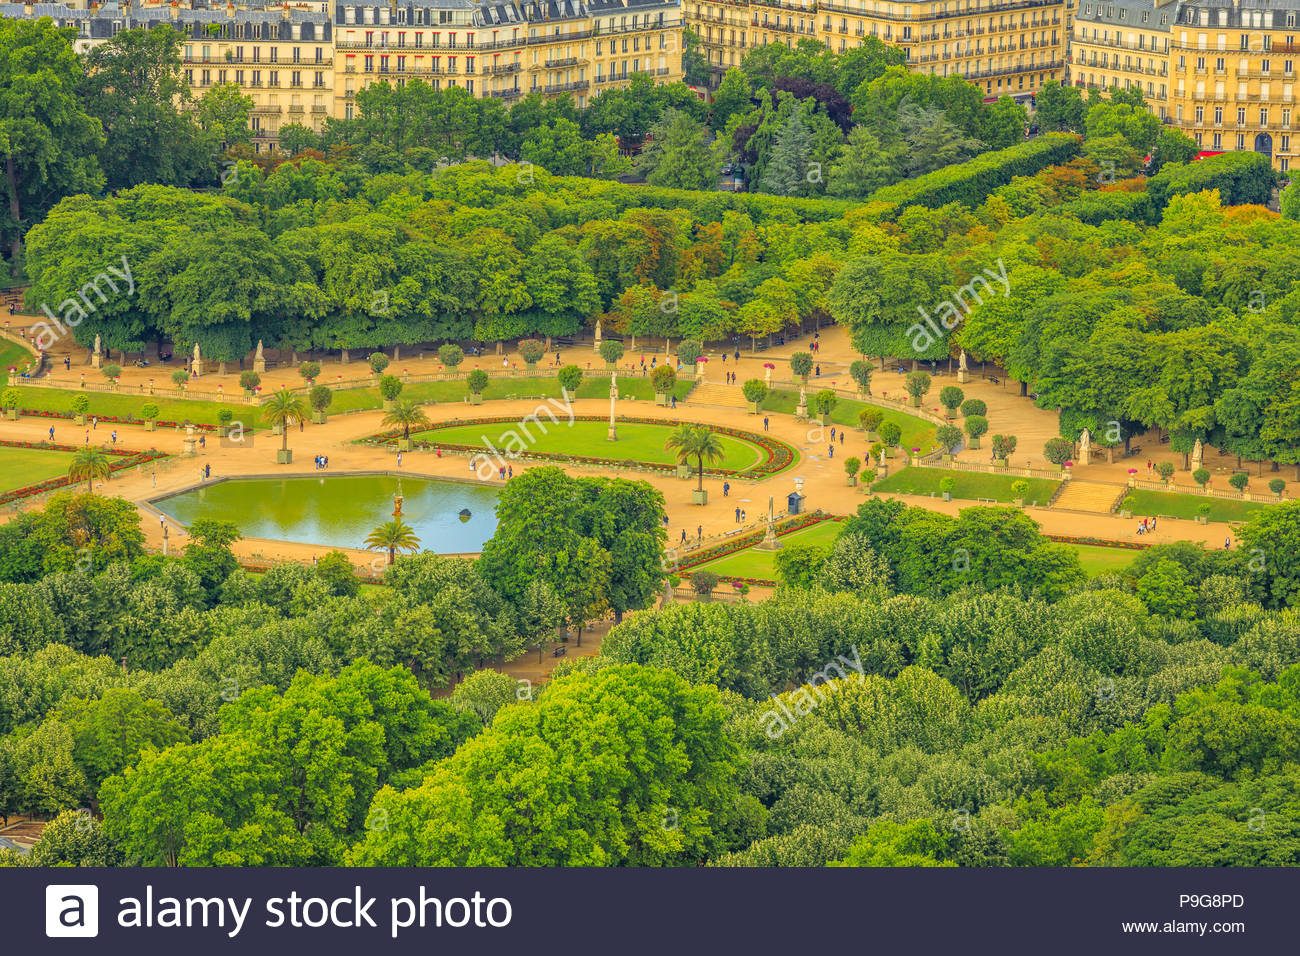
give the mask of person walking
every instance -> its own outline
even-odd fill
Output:
[[[835,448],[834,444],[828,445],[828,450],[829,454],[828,457],[833,459],[834,457]]]
[[[738,505],[735,509],[735,519],[736,523],[739,523],[741,519],[741,510]]]
[[[507,480],[512,479],[513,477],[513,468],[512,464],[507,466]]]
[[[1230,548],[1231,538],[1226,536],[1224,546],[1225,550]]]
[[[846,436],[844,431],[840,431],[840,437],[839,439],[842,447],[845,443]]]
[[[833,442],[836,436],[836,429],[832,426],[830,429],[830,437]]]
[[[741,511],[741,518],[742,524],[746,520],[747,516],[747,512],[743,509]]]
[[[702,538],[703,532],[702,525],[697,526],[697,543],[702,543]]]
[[[51,426],[48,431],[49,437],[49,441],[52,443],[55,437],[55,427]]]
[[[91,417],[92,430],[97,430],[97,417]]]
[[[723,489],[723,493],[724,497],[728,496],[730,487],[729,482],[724,481]]]
[[[211,467],[210,463],[204,466],[205,478],[210,478],[211,471]]]
[[[682,529],[681,534],[681,542],[684,546],[687,541],[687,534],[685,529]]]
[[[764,427],[764,432],[769,431],[769,418],[765,416],[763,421]]]
[[[397,467],[402,468],[402,453],[400,450],[397,454]]]

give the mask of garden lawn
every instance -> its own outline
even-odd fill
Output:
[[[528,443],[529,451],[552,454],[566,454],[655,463],[674,464],[677,460],[675,453],[663,447],[678,426],[618,422],[618,441],[607,441],[608,422],[604,421],[583,421],[551,423],[543,415],[542,427],[530,423],[528,430],[535,440]],[[523,435],[523,430],[518,423],[493,423],[489,424],[470,424],[427,430],[411,437],[438,443],[487,447],[485,439],[498,449],[506,448],[511,434]],[[746,441],[720,433],[718,437],[726,454],[724,461],[705,466],[745,471],[761,464],[767,458],[764,450]]]
[[[1135,516],[1164,516],[1194,520],[1198,513],[1198,506],[1209,503],[1211,509],[1208,520],[1219,522],[1245,521],[1252,513],[1272,506],[1268,504],[1242,500],[1224,499],[1214,497],[1134,489],[1128,494],[1135,499],[1132,511]]]
[[[1141,552],[1130,549],[1087,545],[1070,545],[1078,554],[1084,571],[1091,577],[1107,572],[1121,570],[1128,567]]]
[[[142,394],[87,392],[75,390],[18,387],[22,395],[21,409],[28,410],[70,412],[73,399],[80,394],[85,394],[90,402],[87,417],[126,417],[141,418],[141,409],[148,403],[156,404],[160,408],[159,420],[214,425],[218,423],[217,414],[220,409],[229,408],[234,414],[234,420],[244,422],[246,431],[263,426],[261,409],[236,401],[224,403],[188,400],[167,396],[162,390],[152,396]],[[62,427],[57,419],[49,422],[57,429]],[[70,422],[64,421],[63,426],[73,427]]]
[[[35,362],[35,354],[17,344],[6,339],[0,339],[0,372],[6,372],[5,382],[7,382],[7,369],[11,367],[17,368],[21,372],[29,364]]]
[[[775,552],[751,547],[689,570],[693,571],[708,570],[724,577],[736,577],[775,580]],[[827,520],[807,528],[778,537],[782,546],[799,545],[831,545],[843,527],[842,522]]]
[[[6,447],[0,447],[0,493],[27,486],[49,479],[66,475],[75,453],[61,451]]]
[[[1024,480],[1030,485],[1025,504],[1045,506],[1060,483],[1049,479],[1019,477],[1012,475],[989,474],[920,467],[901,467],[872,486],[872,491],[916,495],[941,495],[940,479],[951,476],[955,481],[952,497],[966,499],[989,499],[1010,504],[1016,498],[1011,488],[1014,482]]]
[[[831,423],[857,428],[859,411],[869,407],[877,408],[884,414],[884,421],[897,423],[902,431],[900,446],[905,449],[919,448],[926,453],[935,447],[935,425],[924,419],[891,408],[839,397],[831,413]],[[793,415],[798,405],[798,391],[774,390],[769,393],[762,406],[763,410]],[[813,397],[816,392],[815,382],[810,382],[807,393],[811,411]],[[866,433],[858,432],[864,438]]]

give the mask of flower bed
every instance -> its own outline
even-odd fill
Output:
[[[694,553],[686,560],[677,566],[678,573],[687,570],[749,548],[761,542],[766,534],[766,529],[751,532]],[[833,516],[820,511],[814,511],[777,522],[776,530],[778,537],[789,533],[807,528],[827,520],[838,521],[845,520],[840,516]],[[759,583],[757,579],[747,583]]]
[[[765,453],[765,461],[743,471],[721,468],[704,468],[704,474],[715,477],[765,476],[777,473],[793,464],[796,455],[793,447],[777,439],[740,429],[710,425],[713,431],[754,445]],[[533,451],[525,451],[511,460],[519,458],[567,463],[600,465],[609,467],[644,468],[658,471],[676,472],[677,464]],[[471,425],[519,424],[518,417],[497,416],[439,423],[422,430],[427,431]],[[435,447],[454,452],[483,453],[483,446],[436,442],[423,439],[412,439],[412,447],[427,450]],[[664,426],[673,424],[664,420],[644,417],[618,417],[618,423]],[[364,442],[391,445],[401,437],[401,429],[373,435]],[[605,416],[575,416],[573,421],[606,422]]]
[[[1045,535],[1049,540],[1061,543],[1133,550],[1144,550],[1154,545],[1147,543],[1116,541],[1112,540],[1089,537],[1053,535]]]
[[[120,471],[168,457],[165,453],[152,449],[148,452],[102,449],[106,455],[120,460],[110,463],[110,472]],[[0,494],[0,504],[6,504],[18,500],[73,485],[73,481],[65,475],[43,481],[33,485],[25,486]],[[67,452],[77,452],[82,446],[56,444],[42,441],[38,442],[0,439],[0,447],[26,448],[31,449]]]

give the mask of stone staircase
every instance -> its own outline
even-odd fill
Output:
[[[1124,488],[1118,485],[1074,480],[1068,480],[1051,505],[1052,509],[1092,513],[1109,514]]]
[[[704,382],[697,384],[685,400],[688,404],[748,410],[748,405],[745,399],[740,385],[728,385]]]

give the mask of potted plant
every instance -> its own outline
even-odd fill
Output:
[[[1211,478],[1211,474],[1209,470],[1204,468],[1199,468],[1193,471],[1192,476],[1193,480],[1198,484],[1203,492],[1207,492],[1207,485]]]
[[[962,442],[962,430],[954,425],[947,424],[939,426],[936,430],[936,441],[943,450],[942,460],[946,463],[951,463],[954,458],[955,452]]]
[[[261,378],[258,373],[250,370],[241,372],[239,379],[239,383],[244,392],[245,397],[251,397],[254,391],[261,383]]]
[[[939,485],[943,501],[947,502],[952,500],[952,493],[956,484],[956,480],[952,475],[947,475],[940,479]]]
[[[691,425],[683,424],[674,431],[665,444],[665,448],[675,453],[680,467],[692,458],[696,458],[699,480],[698,488],[692,491],[692,504],[707,505],[707,492],[703,487],[703,474],[705,462],[713,463],[725,459],[725,450],[719,438],[712,428],[704,425]]]
[[[1197,510],[1196,519],[1197,523],[1204,525],[1208,523],[1209,516],[1213,507],[1208,503],[1203,503],[1197,506]]]
[[[482,394],[488,385],[488,376],[482,369],[475,369],[467,375],[466,383],[469,393],[469,401],[471,405],[481,405],[483,400]]]
[[[102,367],[102,373],[108,381],[111,387],[116,388],[122,372],[120,365],[110,363]]]
[[[145,425],[146,431],[154,431],[156,428],[156,420],[160,414],[160,410],[158,405],[154,403],[146,403],[141,410],[141,416]]]
[[[616,367],[617,363],[624,355],[624,346],[620,341],[612,339],[606,339],[602,341],[598,352],[605,361],[607,370],[612,370]]]
[[[562,392],[562,397],[567,404],[576,401],[576,393],[581,383],[583,375],[582,370],[576,365],[569,365],[560,369],[557,376]]]
[[[382,352],[376,352],[368,355],[367,362],[373,374],[377,375],[382,374],[385,369],[389,366],[390,362],[389,358]]]
[[[650,378],[655,394],[655,404],[661,406],[668,406],[670,402],[670,394],[675,386],[677,381],[676,371],[669,364],[656,367],[651,373]]]
[[[183,392],[189,380],[189,373],[183,369],[177,369],[171,373],[170,379],[177,387],[179,391]]]
[[[942,388],[939,394],[940,403],[944,406],[947,418],[951,420],[956,417],[958,409],[964,400],[964,391],[956,386],[949,385]]]
[[[809,376],[813,369],[814,362],[811,354],[807,352],[799,352],[792,355],[790,359],[790,366],[793,374],[801,379],[802,383],[806,385]]]
[[[233,411],[228,408],[220,408],[217,413],[218,429],[217,427],[218,435],[222,437],[227,437],[229,433],[231,423],[233,419]]]
[[[1030,486],[1028,482],[1022,479],[1012,483],[1011,487],[1014,498],[1013,500],[1016,507],[1023,508],[1029,492]]]
[[[17,421],[19,416],[18,411],[21,401],[21,392],[16,388],[7,388],[0,395],[0,406],[3,407],[6,419],[10,421]]]
[[[1175,468],[1173,463],[1163,461],[1156,463],[1155,469],[1166,485],[1169,485],[1175,472]]]
[[[858,479],[863,493],[869,493],[870,488],[876,477],[876,470],[869,468],[865,468],[859,474]]]
[[[404,388],[404,383],[396,375],[384,375],[380,378],[378,387],[382,401],[382,407],[384,411],[391,411]]]
[[[931,386],[931,377],[928,373],[921,371],[916,371],[908,374],[905,378],[905,388],[910,397],[910,404],[914,407],[920,407],[923,398]]]
[[[411,428],[421,429],[427,428],[431,423],[422,409],[416,402],[409,400],[398,400],[390,411],[384,417],[381,423],[387,426],[403,428],[403,436],[398,441],[398,451],[411,451]]]
[[[1008,465],[1008,459],[1015,449],[1017,444],[1017,437],[1013,435],[994,434],[991,439],[992,455],[995,466],[1005,469]]]
[[[980,439],[988,430],[988,420],[983,415],[973,414],[966,417],[963,427],[968,438],[968,448],[975,449],[980,449]]]
[[[465,351],[458,345],[452,345],[449,341],[446,345],[438,345],[438,361],[453,372],[460,367],[460,363],[465,361]],[[542,358],[542,342],[537,342],[537,358]],[[525,345],[521,341],[520,346]],[[529,357],[525,355],[525,360]],[[536,363],[537,359],[532,360]]]
[[[684,368],[695,368],[703,352],[703,346],[701,342],[695,339],[683,339],[678,345],[678,361]]]
[[[1131,518],[1133,510],[1136,505],[1136,499],[1133,495],[1128,495],[1121,501],[1121,516],[1124,518]]]
[[[902,433],[901,426],[894,422],[886,421],[879,428],[880,440],[883,446],[886,459],[893,457],[894,450],[900,442]]]
[[[287,445],[289,429],[292,425],[301,423],[308,415],[307,405],[301,397],[286,389],[281,389],[273,394],[264,411],[265,420],[272,425],[276,433],[282,436],[282,448],[277,451],[277,464],[292,464],[292,451]]]
[[[1049,439],[1044,445],[1044,456],[1051,464],[1056,473],[1061,473],[1063,467],[1073,454],[1073,443],[1060,437]]]
[[[1278,478],[1274,478],[1269,481],[1268,486],[1270,490],[1274,493],[1277,498],[1281,499],[1286,486],[1285,480]]]
[[[762,405],[768,394],[768,387],[760,379],[749,379],[743,383],[742,390],[751,414],[760,414]]]
[[[307,361],[299,364],[298,373],[309,386],[320,374],[322,368],[318,363],[311,361]]]
[[[544,343],[536,339],[529,338],[518,342],[518,350],[529,371],[532,372],[545,353]]]
[[[78,426],[83,426],[86,424],[86,418],[89,408],[90,403],[88,397],[84,394],[79,394],[73,397],[70,407],[75,416],[74,420]]]
[[[312,415],[313,422],[317,424],[325,424],[327,420],[327,410],[333,399],[333,391],[324,385],[316,385],[309,391],[308,400],[313,410]]]
[[[988,413],[986,404],[983,400],[971,398],[962,402],[960,406],[960,410],[963,417],[967,417],[971,415],[977,415],[984,416]]]
[[[1248,493],[1249,475],[1244,472],[1239,472],[1232,474],[1229,478],[1229,483],[1233,488],[1242,493],[1243,497],[1247,497]]]
[[[862,464],[860,460],[856,457],[848,457],[844,462],[844,469],[846,473],[848,486],[852,487],[857,484],[857,476]]]
[[[867,442],[874,442],[878,440],[877,430],[884,419],[883,410],[873,407],[861,409],[858,416],[859,425],[865,432]]]
[[[850,376],[858,386],[859,394],[863,396],[870,395],[870,384],[873,372],[872,364],[863,360],[855,360],[850,364],[849,371]]]
[[[833,390],[825,389],[816,393],[813,399],[813,405],[823,426],[831,425],[831,413],[838,400]]]

